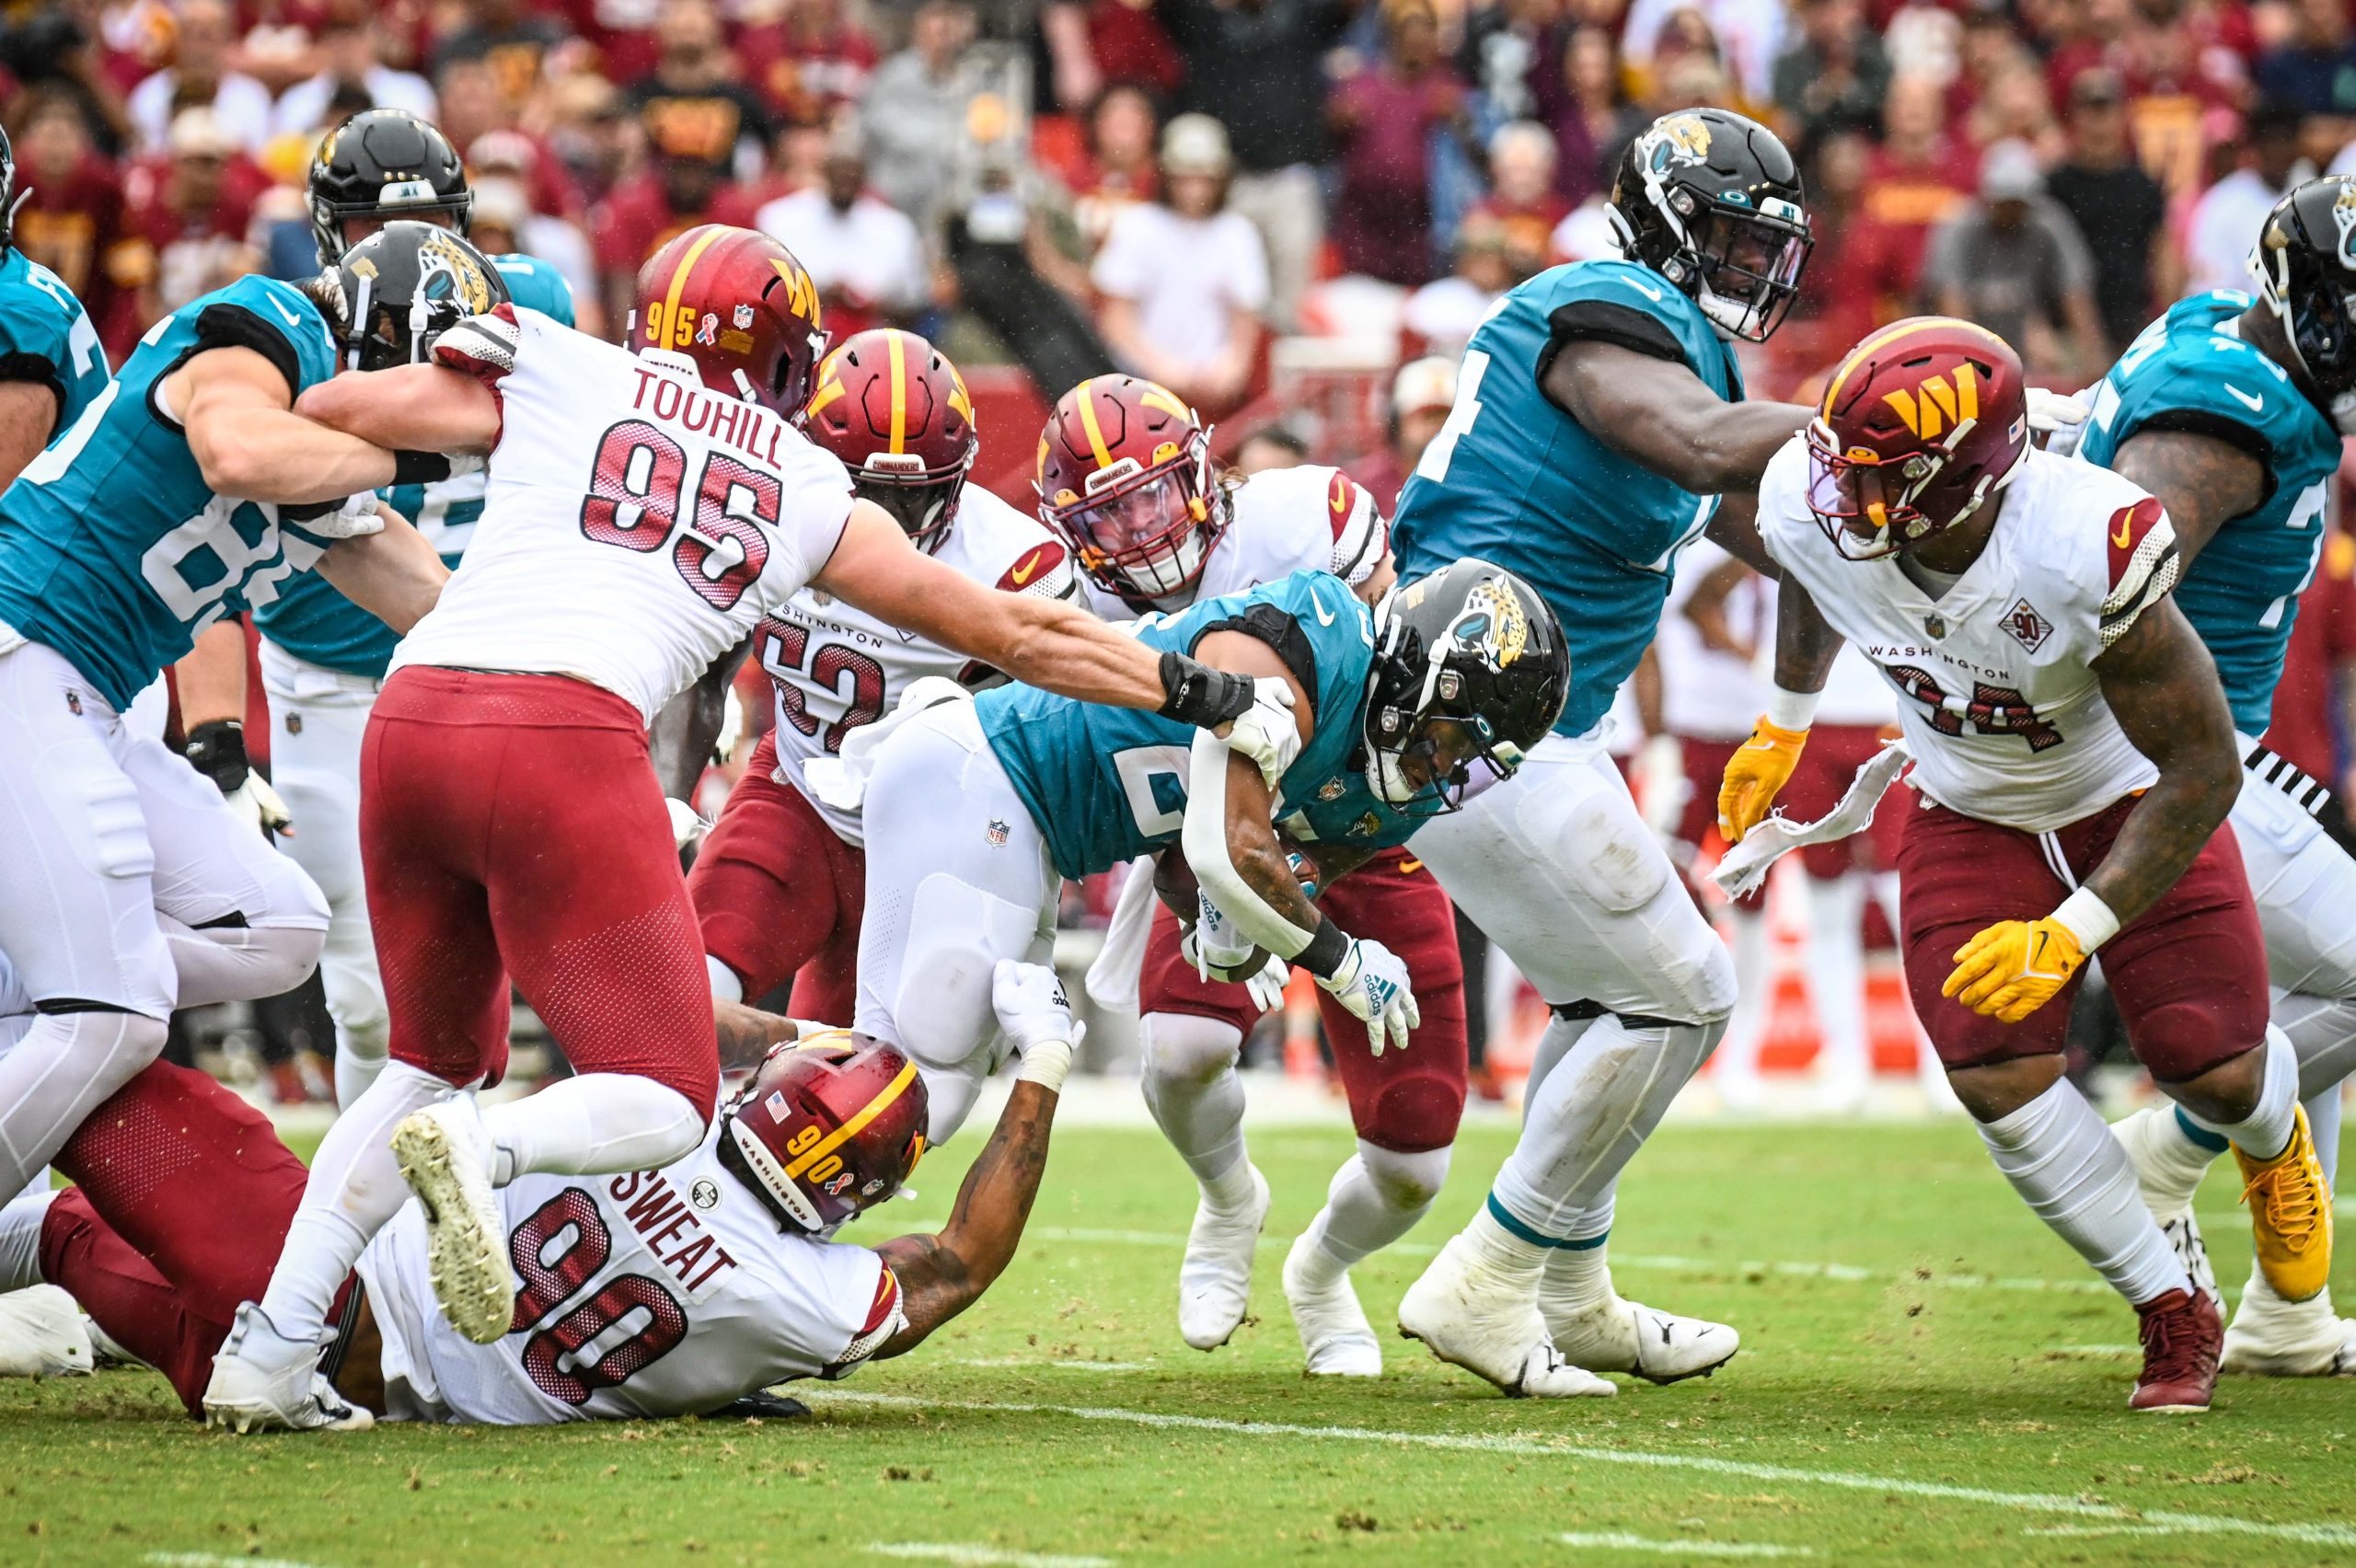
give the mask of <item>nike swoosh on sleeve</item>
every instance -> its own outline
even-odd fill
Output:
[[[1313,589],[1310,594],[1318,622],[1321,626],[1329,626],[1334,623],[1334,616],[1324,605],[1321,598]]]
[[[2229,384],[2223,384],[2223,389],[2253,412],[2262,411],[2264,405],[2263,397],[2244,392],[2239,388]]]
[[[272,294],[267,296],[273,309],[290,327],[299,328],[302,324],[300,317],[291,313]]]
[[[1658,304],[1664,297],[1663,293],[1624,274],[1617,274],[1619,280],[1654,303]]]

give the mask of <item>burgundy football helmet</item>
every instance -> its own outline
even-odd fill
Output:
[[[1952,317],[1928,317],[1903,319],[1869,336],[1845,357],[1831,377],[1819,414],[1805,432],[1811,460],[1808,505],[1837,550],[1848,559],[1871,560],[1916,545],[1969,517],[2014,478],[2029,448],[2025,374],[2017,355],[2000,337],[1976,325]]]
[[[845,463],[857,492],[889,512],[918,548],[932,551],[947,536],[979,444],[970,398],[957,368],[924,338],[894,328],[858,332],[832,349],[817,368],[816,386],[802,415],[803,433]]]
[[[707,386],[725,396],[756,401],[788,418],[799,412],[808,397],[813,371],[826,346],[817,289],[805,270],[783,244],[754,230],[706,224],[685,231],[659,249],[641,269],[626,342],[633,352],[663,352],[690,363]]]
[[[830,1229],[892,1195],[912,1172],[926,1148],[929,1093],[914,1064],[896,1048],[876,1041],[860,1045],[847,1030],[826,1030],[773,1048],[741,1091],[722,1112],[721,1159],[789,1228],[814,1234]]]
[[[1157,600],[1184,592],[1200,578],[1213,547],[1229,524],[1228,505],[1215,478],[1207,429],[1182,398],[1156,383],[1123,374],[1085,379],[1057,400],[1042,435],[1034,480],[1041,519],[1070,546],[1083,569],[1105,590],[1129,600]]]

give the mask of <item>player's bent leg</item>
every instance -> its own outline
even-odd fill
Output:
[[[794,787],[778,780],[773,735],[764,737],[700,848],[687,881],[715,993],[737,1000],[756,1000],[791,979],[823,949],[847,915],[854,915],[862,886],[837,874],[841,862],[855,857]],[[804,1007],[797,997],[795,1016],[839,1025],[851,1021],[848,1013],[827,1018]]]
[[[1307,1370],[1311,1375],[1380,1376],[1380,1348],[1347,1275],[1357,1262],[1403,1238],[1427,1213],[1446,1177],[1450,1153],[1449,1146],[1409,1152],[1385,1147],[1361,1136],[1357,1153],[1337,1170],[1329,1186],[1327,1203],[1288,1251],[1282,1276],[1285,1294],[1302,1343]]]
[[[1270,1202],[1269,1186],[1248,1159],[1242,1127],[1244,1094],[1235,1065],[1243,1032],[1232,1017],[1158,1009],[1145,1012],[1139,1026],[1144,1095],[1153,1118],[1199,1183],[1198,1202],[1180,1268],[1178,1318],[1183,1339],[1195,1349],[1209,1351],[1226,1343],[1245,1317],[1256,1245]],[[1145,986],[1152,988],[1154,964],[1149,951]]]
[[[40,1269],[40,1239],[47,1214],[60,1194],[43,1182],[0,1207],[0,1377],[38,1378],[85,1374],[96,1367],[93,1338],[73,1297],[54,1285],[44,1283]]]

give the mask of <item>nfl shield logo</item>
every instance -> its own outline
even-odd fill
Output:
[[[1926,634],[1934,640],[1943,640],[1947,630],[1947,626],[1943,617],[1934,611],[1924,616],[1923,624]]]
[[[64,693],[65,702],[70,713],[79,717],[83,710],[79,693],[70,689]]]
[[[1001,819],[991,819],[986,829],[985,838],[992,847],[1003,847],[1007,844],[1011,829],[1008,823]]]
[[[290,711],[285,717],[285,729],[289,734],[299,735],[303,730],[303,720],[301,714]]]
[[[755,311],[752,306],[741,304],[734,307],[733,316],[734,326],[739,329],[748,329],[753,326]]]

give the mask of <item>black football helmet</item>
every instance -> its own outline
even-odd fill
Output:
[[[1771,130],[1741,115],[1711,107],[1665,114],[1635,138],[1620,159],[1608,213],[1626,256],[1657,271],[1697,303],[1715,326],[1733,336],[1762,342],[1777,329],[1794,300],[1812,244],[1800,176],[1789,151]]]
[[[1509,777],[1556,722],[1566,698],[1572,662],[1556,615],[1525,580],[1477,557],[1463,559],[1432,575],[1393,588],[1376,610],[1376,643],[1364,723],[1365,774],[1370,790],[1388,802],[1437,812],[1456,809],[1477,759],[1500,778]],[[1401,769],[1403,760],[1419,754],[1427,783],[1420,785]],[[1434,732],[1443,721],[1461,729],[1461,737]]]
[[[2300,369],[2343,433],[2356,433],[2356,176],[2331,176],[2308,181],[2287,193],[2269,213],[2247,263],[2265,304],[2280,321]]]
[[[468,231],[473,199],[462,161],[447,137],[433,125],[405,110],[372,108],[352,116],[324,137],[312,162],[306,185],[312,225],[322,263],[332,267],[344,254],[343,223],[359,217],[420,219],[440,214],[462,236]]]
[[[510,299],[500,272],[462,236],[439,225],[400,220],[358,241],[321,275],[321,285],[335,308],[344,369],[375,370],[423,362],[440,334],[468,317],[488,313]]]

